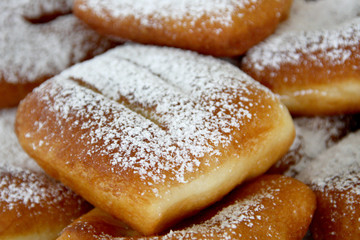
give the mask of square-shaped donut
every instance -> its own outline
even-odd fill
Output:
[[[274,94],[229,63],[207,56],[203,56],[193,52],[172,48],[136,45],[128,45],[118,47],[100,56],[71,68],[43,84],[29,95],[19,106],[16,127],[19,140],[26,151],[52,176],[69,186],[91,203],[117,217],[144,234],[152,234],[163,230],[183,218],[193,214],[218,200],[243,181],[263,173],[289,149],[294,137],[294,128],[291,116]]]

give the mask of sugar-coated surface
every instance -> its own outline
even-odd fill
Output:
[[[38,0],[34,1],[26,0],[1,0],[0,5],[1,12],[0,17],[0,79],[9,83],[30,82],[38,80],[42,77],[49,77],[54,75],[73,64],[82,60],[96,47],[95,54],[103,51],[109,43],[105,41],[100,41],[100,37],[91,30],[90,30],[71,14],[58,17],[56,19],[46,23],[37,24],[29,22],[32,19],[37,19],[47,15],[55,13],[59,15],[69,13],[72,6],[72,0]]]
[[[352,53],[352,49],[359,45],[360,37],[360,1],[356,0],[342,0],[340,5],[338,0],[321,0],[315,1],[295,0],[288,20],[281,24],[275,34],[260,44],[251,49],[244,60],[245,64],[251,64],[252,68],[261,71],[266,68],[274,70],[273,75],[280,68],[282,64],[290,64],[297,65],[305,55],[309,55],[307,61],[315,66],[321,67],[324,63],[333,66],[344,64],[350,57],[360,58]],[[360,66],[353,65],[354,70]]]
[[[325,187],[331,189],[346,190],[350,189],[352,193],[360,195],[360,180],[359,176],[360,168],[360,131],[350,134],[340,142],[318,156],[315,160],[308,164],[298,176],[299,179],[311,185],[318,190],[323,190]]]
[[[296,164],[290,166],[290,167],[284,174],[288,176],[294,177],[308,164],[321,153],[333,145],[342,137],[346,134],[349,123],[346,116],[331,116],[327,117],[298,117],[294,119],[296,131],[296,137],[286,156],[288,158],[295,158]]]
[[[87,0],[85,5],[79,6],[84,9],[89,8],[93,9],[96,13],[106,19],[109,13],[110,17],[121,18],[128,17],[129,15],[133,15],[135,20],[140,20],[141,24],[147,26],[151,26],[155,28],[160,28],[163,26],[157,22],[160,20],[165,20],[165,23],[169,18],[176,20],[174,24],[184,24],[183,20],[190,20],[188,27],[193,27],[198,20],[204,16],[208,17],[210,23],[216,25],[216,24],[227,25],[231,25],[233,22],[232,16],[237,9],[251,11],[255,9],[254,5],[255,5],[262,0],[180,0],[176,1],[170,0],[140,0],[136,1],[128,0]],[[217,31],[221,32],[221,27],[219,27]]]
[[[46,14],[51,14],[55,11],[59,13],[65,13],[65,14],[70,12],[73,4],[73,0],[19,0],[17,1],[11,1],[11,3],[6,3],[7,7],[13,9],[10,11],[18,11],[22,13],[25,18],[30,19],[36,19]],[[20,7],[22,9],[14,9]]]
[[[265,198],[276,202],[276,196],[280,189],[272,188],[265,188],[260,192],[235,202],[228,207],[224,208],[211,218],[199,224],[195,224],[192,226],[182,230],[172,231],[165,235],[160,237],[149,238],[152,239],[193,239],[200,234],[205,238],[210,238],[214,237],[224,239],[233,239],[236,237],[242,240],[242,235],[237,233],[236,229],[239,224],[243,224],[250,229],[263,220],[260,214],[266,208],[262,203]],[[271,226],[267,232],[269,239],[278,233],[271,231]]]
[[[349,230],[350,233],[356,231],[355,229],[359,226],[360,220],[357,215],[360,193],[360,143],[360,130],[349,135],[340,142],[321,154],[312,162],[308,164],[299,175],[298,178],[311,186],[314,190],[323,193],[318,197],[322,198],[321,202],[325,202],[328,207],[327,215],[318,217],[318,219],[330,219],[332,223],[341,222],[339,228],[332,228],[333,232],[329,235],[338,234],[343,230],[349,227],[354,228]],[[320,214],[324,214],[325,209],[322,209]]]
[[[197,234],[201,233],[205,236],[212,237],[220,237],[224,239],[231,239],[235,236],[232,235],[237,235],[235,231],[237,224],[243,223],[250,228],[254,226],[254,220],[262,220],[258,213],[262,211],[265,207],[261,202],[264,198],[273,199],[275,198],[274,195],[278,189],[267,189],[260,193],[237,202],[223,209],[210,219],[198,225],[193,225],[192,227],[185,229],[181,231],[177,231],[171,232],[161,239],[172,239],[173,237],[180,238],[186,238],[191,239],[192,234]],[[271,234],[277,234],[269,232],[269,237],[271,237]],[[234,229],[234,232],[231,232],[231,229]],[[237,237],[241,237],[241,235]]]
[[[294,198],[294,191],[286,193],[289,187],[295,188],[294,183],[283,176],[278,176],[270,180],[257,180],[261,183],[261,187],[252,185],[241,189],[238,189],[220,202],[220,205],[216,205],[209,208],[195,216],[195,219],[185,220],[185,225],[166,232],[167,233],[156,236],[140,237],[136,235],[131,238],[127,231],[124,231],[123,226],[119,224],[120,228],[119,232],[123,237],[116,237],[106,232],[94,231],[94,223],[85,219],[78,225],[75,231],[89,231],[94,239],[114,239],[118,240],[124,239],[222,239],[280,239],[287,234],[294,234],[291,232],[279,232],[279,222],[274,220],[273,216],[268,215],[275,213],[276,209],[280,209],[286,207],[294,210],[293,216],[304,213],[299,213],[296,205],[301,203],[289,201],[283,198]],[[302,206],[309,207],[309,201]],[[296,190],[305,190],[298,186]],[[310,219],[311,212],[308,216],[303,216]],[[68,236],[71,237],[71,229]]]
[[[0,111],[0,167],[8,166],[20,168],[29,170],[37,172],[42,172],[42,170],[35,161],[28,156],[21,147],[19,143],[16,135],[14,129],[15,118],[17,108],[11,109],[5,109]]]
[[[148,185],[165,182],[166,177],[178,182],[188,182],[186,175],[212,164],[218,165],[217,156],[221,154],[219,147],[227,147],[231,144],[240,145],[237,141],[242,137],[247,138],[245,130],[242,135],[236,137],[232,134],[235,129],[242,129],[247,124],[259,120],[253,109],[269,109],[268,100],[275,96],[232,65],[210,57],[201,56],[192,52],[175,49],[135,45],[127,45],[112,50],[83,64],[78,64],[51,80],[53,85],[50,90],[38,89],[36,93],[49,111],[55,113],[59,138],[73,127],[84,129],[83,133],[76,137],[74,141],[86,141],[87,155],[92,156],[109,156],[109,165],[112,170],[118,172],[130,171],[136,174]],[[46,119],[33,123],[40,131],[49,124]],[[35,149],[54,137],[51,134],[33,145]],[[199,161],[204,155],[213,156],[213,160]],[[68,121],[73,122],[69,129],[62,128]],[[32,138],[31,132],[25,137]],[[262,121],[266,121],[267,116],[263,116]]]
[[[0,216],[2,211],[12,210],[17,205],[24,205],[28,208],[31,209],[38,205],[52,204],[56,207],[59,203],[64,202],[64,199],[74,199],[76,198],[80,205],[81,201],[71,190],[58,183],[46,176],[34,160],[29,157],[22,149],[18,141],[14,131],[14,126],[16,109],[5,109],[0,111]],[[33,212],[32,214],[37,214],[37,212]]]
[[[16,209],[16,206],[24,206],[30,210],[36,207],[41,206],[49,205],[55,208],[61,208],[64,201],[76,201],[79,205],[84,201],[68,188],[64,187],[61,183],[55,181],[43,173],[37,173],[29,170],[11,167],[7,166],[8,167],[0,167],[0,214],[1,216],[1,211],[6,212],[10,210]],[[27,214],[40,214],[36,211],[30,212]],[[19,211],[19,217],[22,215]],[[73,210],[77,212],[77,209]]]

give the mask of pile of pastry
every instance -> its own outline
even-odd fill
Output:
[[[0,133],[0,239],[303,239],[360,239],[360,100],[360,2],[356,0],[337,1],[333,0],[136,0],[2,0],[0,7]]]

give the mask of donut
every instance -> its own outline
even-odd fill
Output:
[[[360,204],[360,131],[350,134],[338,143],[321,154],[301,171],[297,178],[310,186],[316,194],[317,202],[317,208],[310,228],[314,239],[327,239],[331,240],[340,239],[360,239],[360,214],[359,210]]]
[[[293,115],[305,115],[309,116],[320,115],[333,115],[360,112],[360,2],[356,0],[345,0],[340,4],[335,0],[321,0],[317,1],[295,0],[288,20],[281,24],[275,34],[256,46],[250,49],[240,63],[241,69],[279,95],[284,103]]]
[[[0,239],[55,239],[63,228],[82,215],[91,209],[90,205],[68,188],[47,176],[36,163],[34,160],[27,156],[18,142],[14,130],[14,126],[16,109],[6,109],[0,111]]]
[[[73,1],[67,0],[1,0],[0,5],[1,13],[0,20],[0,108],[11,107],[15,107],[21,99],[35,87],[45,80],[57,74],[61,71],[73,64],[91,57],[104,51],[113,45],[110,41],[99,35],[89,28],[70,13]]]
[[[333,146],[349,133],[360,129],[360,115],[356,114],[354,115],[318,116],[314,117],[297,117],[293,118],[296,131],[296,136],[294,141],[288,152],[268,170],[268,174],[283,174],[292,177],[296,177],[308,163],[314,159],[325,150]]]
[[[24,99],[19,107],[16,123],[16,132],[22,146],[48,174],[61,181],[94,205],[122,220],[136,230],[146,235],[157,233],[218,200],[243,181],[262,174],[289,149],[295,135],[292,119],[287,109],[273,93],[229,63],[193,52],[174,48],[126,44],[82,64],[77,64],[43,84]]]
[[[316,199],[314,193],[304,184],[297,180],[279,175],[265,175],[247,184],[236,189],[219,202],[204,210],[197,215],[180,223],[178,226],[159,235],[147,237],[146,239],[302,239],[306,233],[314,212],[316,204]],[[143,239],[141,235],[133,230],[117,219],[97,208],[84,215],[65,228],[58,240],[63,240],[70,239],[74,240],[119,239]]]
[[[278,24],[287,17],[292,0],[258,0],[254,1],[240,0],[221,1],[217,0],[205,0],[197,1],[187,0],[177,1],[153,0],[149,1],[145,0],[138,1],[126,0],[75,0],[74,5],[74,14],[80,18],[92,28],[101,33],[117,39],[128,40],[145,44],[151,44],[181,48],[218,56],[235,56],[240,55],[259,42],[274,32]]]

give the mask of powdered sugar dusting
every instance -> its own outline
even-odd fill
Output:
[[[257,194],[238,201],[231,205],[225,208],[218,212],[215,216],[208,220],[200,224],[197,224],[183,230],[176,231],[172,231],[166,235],[161,237],[161,239],[171,239],[175,238],[180,239],[192,239],[194,234],[201,234],[205,237],[215,237],[223,239],[233,239],[235,236],[241,238],[241,233],[239,237],[235,230],[239,224],[244,224],[246,227],[251,228],[253,227],[256,220],[261,220],[260,212],[266,208],[261,202],[265,199],[274,199],[274,189],[267,189]]]
[[[0,76],[1,80],[11,83],[28,82],[38,81],[56,74],[73,64],[93,55],[101,52],[110,46],[108,41],[103,39],[93,31],[89,29],[71,14],[59,17],[47,23],[37,24],[30,23],[26,18],[40,18],[44,15],[56,13],[61,14],[69,13],[72,5],[72,1],[39,0],[35,1],[25,0],[18,1],[8,0],[2,0],[0,4],[2,11],[0,18]]]
[[[335,144],[350,131],[349,127],[351,119],[346,116],[330,116],[326,117],[300,117],[294,118],[294,120],[296,131],[296,137],[287,154],[276,165],[284,164],[284,161],[294,161],[288,169],[283,173],[288,176],[295,177],[311,161],[321,153]]]
[[[48,204],[54,204],[54,206],[66,199],[75,199],[79,204],[83,201],[78,197],[69,189],[49,178],[37,164],[34,160],[29,157],[22,149],[18,141],[14,131],[14,126],[16,109],[5,109],[0,111],[0,212],[16,209],[16,205],[25,205],[29,210],[39,205]],[[38,214],[34,212],[30,214]]]
[[[239,199],[218,211],[215,215],[202,222],[193,225],[179,230],[170,230],[167,234],[160,236],[147,237],[145,238],[138,237],[135,239],[197,239],[200,235],[204,239],[214,239],[212,238],[221,239],[244,239],[245,235],[243,237],[237,228],[241,225],[249,230],[246,231],[250,231],[256,224],[261,224],[262,220],[268,221],[262,218],[262,211],[268,209],[262,204],[266,201],[276,201],[281,189],[276,188],[264,187],[253,194],[249,195],[244,198]],[[277,233],[272,231],[271,227],[270,225],[267,234],[269,238],[274,237]],[[115,240],[128,239],[119,237]]]
[[[55,12],[62,13],[66,14],[67,13],[71,12],[71,9],[73,4],[73,0],[30,0],[32,1],[26,0],[20,0],[16,1],[12,1],[12,3],[8,3],[7,6],[13,8],[13,10],[20,7],[22,9],[17,9],[15,10],[20,10],[23,14],[24,17],[28,19],[36,19],[40,18],[46,14],[51,14]]]
[[[274,35],[270,37],[262,43],[250,50],[244,60],[244,64],[251,66],[258,71],[262,71],[266,68],[273,71],[273,75],[284,64],[288,64],[297,65],[306,55],[306,61],[310,64],[320,67],[326,62],[327,65],[336,66],[343,64],[352,58],[360,60],[358,54],[352,51],[358,49],[360,38],[360,2],[357,0],[345,0],[340,3],[335,0],[321,0],[317,1],[295,0],[289,19],[278,27],[279,28]],[[358,69],[357,65],[353,63],[353,69]]]
[[[14,129],[15,117],[17,108],[11,109],[5,109],[0,111],[0,167],[5,165],[19,168],[26,169],[37,172],[42,172],[42,169],[38,166],[36,162],[27,155],[21,147],[16,136]]]
[[[69,189],[65,187],[60,183],[53,180],[43,173],[38,173],[23,169],[10,167],[5,168],[0,167],[0,211],[6,212],[10,210],[16,210],[18,205],[26,206],[27,209],[31,210],[38,206],[50,205],[59,208],[61,207],[60,203],[66,201],[74,201],[80,205],[84,201]],[[34,215],[38,214],[38,212],[34,211],[29,213]],[[21,215],[20,210],[18,213],[20,218]]]
[[[360,180],[359,176],[360,168],[360,131],[350,134],[340,142],[318,156],[313,162],[309,163],[299,175],[298,178],[306,183],[311,185],[318,190],[322,190],[326,187],[332,189],[345,190],[349,190],[356,195],[360,195]]]
[[[154,1],[144,0],[133,1],[125,0],[89,0],[83,5],[79,6],[85,10],[89,8],[96,12],[99,15],[106,19],[108,13],[113,18],[124,18],[132,15],[135,20],[139,20],[142,25],[157,28],[161,28],[162,26],[161,21],[170,22],[168,19],[174,19],[176,25],[187,24],[186,28],[194,28],[201,18],[205,16],[209,19],[209,23],[215,26],[219,24],[223,26],[231,25],[233,22],[233,15],[236,10],[244,10],[251,11],[255,8],[251,6],[255,4],[260,0],[198,0],[180,0],[176,1],[166,0],[158,0]],[[216,32],[221,32],[221,27],[218,28]],[[186,24],[184,20],[188,21]]]
[[[203,156],[212,156],[216,165],[217,157],[223,153],[218,149],[225,148],[236,141],[232,133],[234,129],[240,129],[246,124],[259,118],[252,112],[254,108],[270,109],[272,106],[264,105],[259,96],[272,99],[274,95],[227,62],[176,49],[135,45],[126,45],[115,49],[86,63],[74,66],[52,80],[52,86],[50,91],[37,90],[50,111],[55,113],[60,128],[68,121],[73,121],[86,131],[79,139],[89,139],[86,152],[90,155],[98,154],[110,156],[112,169],[120,172],[130,170],[138,175],[146,184],[163,183],[167,177],[178,182],[187,182],[187,174],[210,164],[210,160],[200,161]],[[34,123],[39,126],[47,126],[46,121]],[[68,129],[61,129],[62,133]],[[246,138],[246,132],[242,133]],[[166,170],[168,175],[163,174]]]

